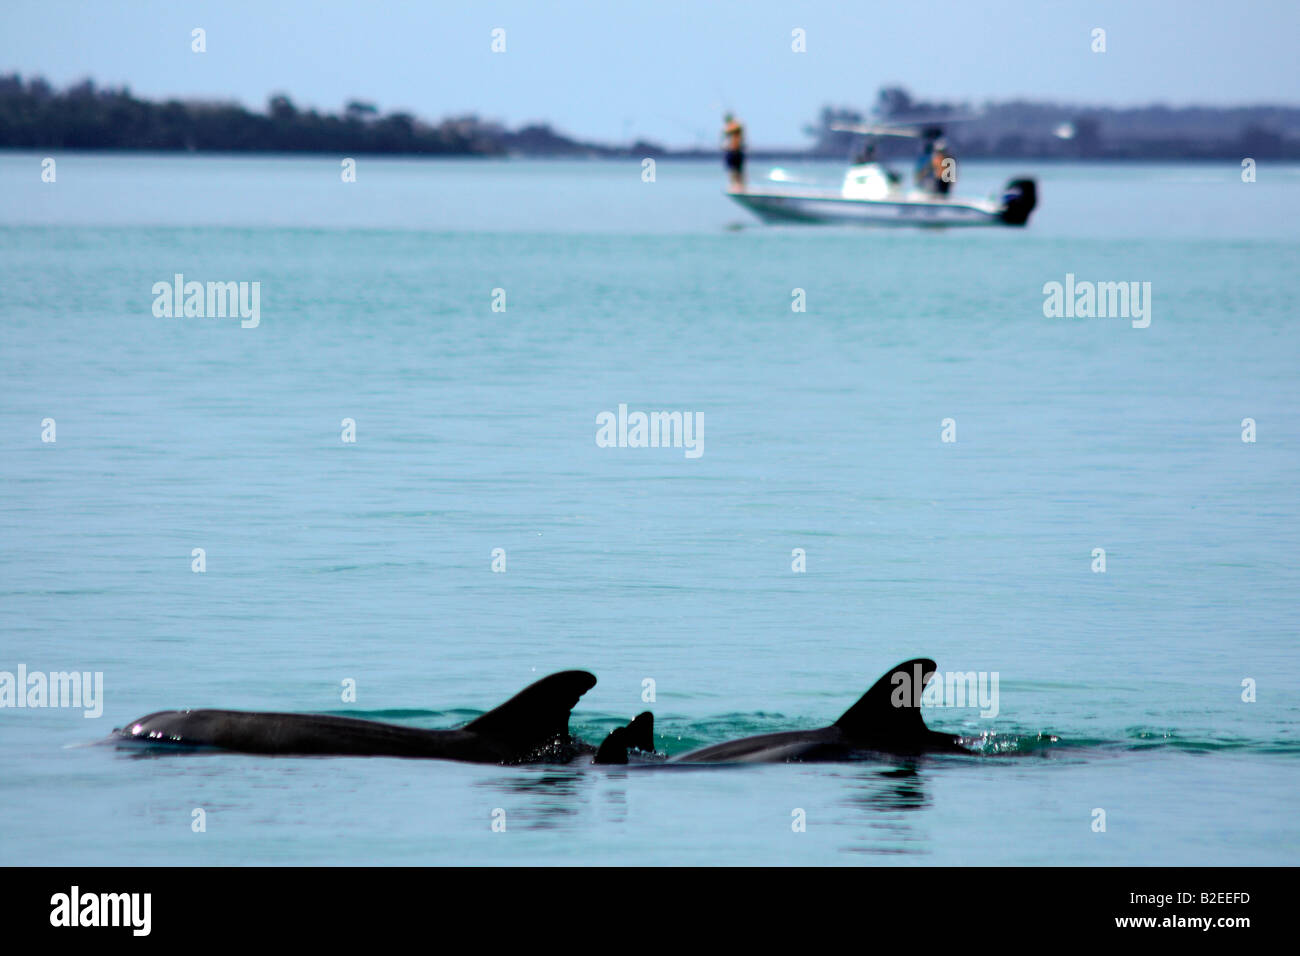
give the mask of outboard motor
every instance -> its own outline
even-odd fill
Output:
[[[1008,182],[1001,197],[1002,205],[1000,216],[1002,222],[1009,225],[1024,226],[1036,205],[1036,182],[1032,179],[1016,179]]]

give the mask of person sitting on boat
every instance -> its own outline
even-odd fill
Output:
[[[734,192],[743,192],[745,188],[744,173],[744,153],[745,147],[743,126],[730,112],[724,116],[724,128],[723,132],[725,156],[725,163],[729,176],[729,189]]]
[[[956,178],[956,169],[955,158],[948,152],[946,141],[938,138],[933,145],[930,170],[934,192],[939,195],[947,195]]]
[[[931,191],[933,187],[933,148],[938,139],[938,131],[926,129],[922,143],[922,149],[916,161],[914,175],[915,184],[924,191]]]

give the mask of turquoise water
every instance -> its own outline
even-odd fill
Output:
[[[713,165],[661,162],[651,184],[636,163],[360,161],[357,183],[341,184],[334,159],[59,156],[56,184],[40,182],[40,155],[0,157],[0,671],[102,671],[103,716],[68,708],[0,709],[0,859],[9,864],[479,863],[1294,864],[1300,728],[1297,278],[1300,249],[1300,167],[1264,167],[1251,185],[1231,166],[1047,166],[1038,170],[1042,204],[1027,230],[929,232],[761,227],[723,197]],[[574,712],[573,729],[592,741],[643,708],[656,712],[661,751],[831,722],[893,663],[922,653],[947,670],[1000,674],[999,715],[931,707],[929,725],[969,737],[986,756],[820,766],[507,768],[381,759],[294,759],[205,754],[144,757],[99,744],[112,728],[156,709],[207,706],[344,713],[431,727],[455,726],[553,669],[585,667],[600,679]],[[1042,287],[1071,273],[1081,280],[1151,282],[1151,326],[1119,318],[1045,318]],[[595,416],[618,407],[703,413],[703,451],[597,447]],[[260,321],[154,317],[152,285],[186,279],[261,282]],[[957,191],[986,193],[1022,169],[970,163]],[[1242,442],[1242,419],[1256,420],[1257,442]],[[191,572],[193,548],[205,549],[206,573]],[[342,442],[342,419],[356,421],[356,443]],[[341,701],[342,681],[356,680],[357,702]]]

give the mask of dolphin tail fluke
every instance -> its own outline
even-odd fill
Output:
[[[555,673],[532,684],[504,703],[466,725],[464,729],[504,743],[517,753],[526,753],[557,740],[568,741],[570,713],[580,697],[597,683],[595,676],[588,672],[575,670]]]
[[[599,747],[593,760],[594,764],[626,764],[628,760],[628,749],[634,749],[649,753],[654,753],[653,722],[653,714],[647,711],[639,715],[627,725],[616,729],[609,734]]]
[[[937,670],[937,665],[933,660],[920,658],[903,662],[881,677],[834,725],[854,739],[865,739],[884,736],[895,739],[924,736],[929,733],[921,715],[920,704],[922,692]]]

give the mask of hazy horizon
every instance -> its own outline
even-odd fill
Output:
[[[716,144],[718,117],[725,108],[740,113],[758,149],[805,146],[802,129],[825,104],[869,109],[882,85],[903,85],[918,99],[970,102],[1017,99],[1101,106],[1236,106],[1300,104],[1300,72],[1294,68],[1294,38],[1300,31],[1300,4],[1261,0],[1227,15],[1216,4],[1156,2],[1134,7],[1108,0],[1041,7],[1002,3],[927,16],[914,7],[842,10],[827,2],[796,6],[771,0],[698,6],[682,3],[597,10],[579,2],[558,2],[541,9],[520,3],[492,3],[472,10],[401,1],[377,11],[358,4],[287,0],[269,9],[249,0],[178,7],[152,0],[115,8],[52,0],[12,3],[0,11],[0,72],[44,77],[59,88],[89,77],[102,86],[126,86],[139,97],[224,100],[262,111],[270,95],[284,92],[301,108],[338,113],[351,98],[372,102],[385,112],[403,110],[429,121],[470,112],[514,127],[540,121],[579,139],[617,143],[643,137],[674,148]],[[206,30],[206,53],[191,52],[191,29]],[[1092,29],[1106,29],[1106,53],[1091,52]],[[806,53],[792,52],[792,29],[805,30]],[[506,52],[491,52],[492,31],[505,29]]]

